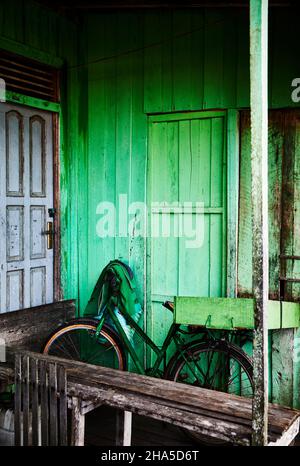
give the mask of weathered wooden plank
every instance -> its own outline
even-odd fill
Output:
[[[276,441],[272,440],[274,441],[269,442],[268,446],[289,446],[299,433],[299,427],[300,419],[298,416],[298,418],[294,420],[288,428],[280,435]]]
[[[254,328],[254,304],[253,299],[241,298],[237,299],[231,298],[207,298],[181,297],[175,296],[174,319],[176,323],[185,324],[203,325],[209,328],[225,328],[229,329],[238,328]]]
[[[81,402],[79,398],[77,397],[72,397],[72,414],[71,437],[71,445],[74,446],[84,446],[84,439],[85,421],[85,417],[81,412]]]
[[[273,366],[272,374],[272,402],[280,404],[284,406],[293,406],[293,389],[292,368],[291,368],[293,361],[293,330],[289,329],[285,329],[278,332],[274,332],[272,338],[272,368]]]
[[[22,395],[22,404],[23,420],[22,424],[23,428],[23,446],[27,446],[30,445],[30,426],[29,405],[30,401],[29,394],[29,356],[25,355],[22,358],[22,381],[21,385]]]
[[[68,445],[67,430],[67,382],[65,370],[63,366],[59,365],[57,368],[57,377],[58,387],[59,401],[58,399],[59,406],[59,410],[58,414],[59,418],[58,420],[59,428],[59,445],[64,446]]]
[[[229,442],[233,439],[238,444],[245,445],[249,445],[251,434],[251,428],[216,419],[201,415],[183,411],[179,408],[171,408],[163,404],[158,407],[157,403],[145,399],[132,394],[123,394],[114,390],[103,390],[89,387],[87,394],[94,398],[98,396],[106,405],[121,409],[129,410],[137,414],[173,424],[195,432],[215,438],[219,438]],[[87,389],[83,385],[78,387],[79,394]],[[74,391],[76,394],[76,389],[74,385]]]
[[[174,319],[176,323],[186,325],[188,324],[204,326],[208,328],[224,329],[243,328],[254,329],[254,300],[250,298],[209,298],[187,297],[175,296],[175,306]],[[297,327],[299,326],[300,310],[300,305],[297,303],[281,303],[278,301],[268,300],[268,329],[275,329]]]
[[[254,385],[253,408],[253,430],[252,441],[253,445],[266,445],[268,431],[268,329],[267,318],[268,314],[267,305],[269,285],[268,213],[268,95],[267,91],[268,71],[267,65],[268,61],[268,0],[250,0],[250,96],[251,118],[251,149],[252,201],[252,226],[253,230],[252,245],[253,268],[252,275],[252,287],[255,304],[254,308],[255,322],[253,346],[253,373]]]
[[[227,161],[228,165],[227,174],[227,220],[228,224],[227,257],[227,297],[237,297],[237,289],[238,241],[238,217],[239,195],[239,111],[230,109],[228,112],[228,128]]]
[[[48,377],[46,367],[46,360],[39,360],[39,377],[40,381],[41,403],[41,442],[42,446],[49,446],[49,416],[48,393]]]
[[[50,442],[50,446],[58,446],[58,421],[57,398],[57,367],[56,363],[52,363],[50,362],[48,366],[49,376],[49,418],[50,422],[49,426]]]
[[[116,438],[115,442],[116,446],[131,446],[132,428],[132,413],[129,411],[117,410],[116,413]]]
[[[287,302],[283,301],[281,304],[282,308],[282,323],[281,327],[284,328],[296,328],[300,327],[300,314],[299,310],[300,306],[299,303]]]
[[[30,393],[31,405],[32,427],[32,446],[39,446],[39,396],[38,387],[39,389],[38,382],[38,362],[36,359],[30,358]]]
[[[250,445],[251,441],[251,409],[250,409],[248,422],[241,423],[239,419],[234,416],[230,419],[215,411],[215,416],[208,415],[207,413],[193,410],[187,411],[183,409],[180,403],[175,403],[170,405],[167,403],[159,403],[159,399],[146,399],[142,396],[139,396],[114,390],[105,390],[98,387],[88,387],[78,384],[74,384],[72,388],[72,392],[80,396],[84,393],[87,398],[96,399],[109,406],[121,409],[129,409],[134,413],[173,424],[203,435],[207,435],[212,438],[218,438],[233,443],[244,445]],[[291,410],[287,410],[293,413],[280,428],[274,429],[269,429],[269,441],[276,442],[280,440],[282,433],[288,431],[293,424],[297,422],[299,415]]]
[[[15,413],[14,422],[15,445],[20,447],[22,441],[21,436],[21,413],[22,409],[21,388],[21,383],[22,377],[21,379],[22,362],[21,355],[17,354],[15,357],[15,387],[14,410],[14,415]]]
[[[211,405],[216,411],[231,415],[233,411],[239,413],[234,415],[251,420],[251,399],[244,398],[239,396],[218,392],[217,398],[215,391],[191,386],[187,388],[184,384],[175,384],[171,381],[164,380],[136,374],[119,371],[98,366],[87,365],[83,363],[75,361],[70,361],[44,355],[38,355],[41,360],[63,363],[68,373],[69,387],[73,383],[85,384],[86,387],[97,387],[103,389],[113,389],[127,391],[137,395],[142,394],[148,397],[160,398],[166,402],[176,402],[182,405],[187,405],[186,410],[190,404],[193,409],[198,408],[208,410]],[[280,426],[280,422],[289,419],[291,412],[294,416],[298,412],[277,406],[270,405],[270,418],[275,426]],[[84,391],[80,394],[84,399],[85,393]],[[275,416],[279,413],[279,419]]]
[[[13,368],[4,363],[5,364],[0,364],[0,384],[4,386],[4,387],[14,382],[14,372]]]
[[[181,393],[174,389],[174,383],[172,389],[164,387],[163,391],[159,391],[158,387],[152,387],[150,391],[148,387],[142,386],[139,391],[127,388],[125,392],[118,387],[114,386],[113,390],[117,392],[119,391],[127,395],[145,398],[146,405],[150,401],[157,404],[157,408],[162,405],[167,406],[171,409],[176,408],[188,413],[195,413],[217,419],[221,418],[238,424],[251,426],[252,414],[252,409],[251,400],[248,400],[246,404],[242,400],[238,400],[231,398],[225,398],[219,393],[214,392],[211,397],[204,394],[203,389],[192,395],[182,389]],[[275,432],[280,432],[285,425],[290,422],[291,416],[298,415],[295,411],[275,409],[270,409],[270,431]],[[103,385],[100,381],[98,384],[93,383],[86,388],[86,391],[81,391],[81,397],[88,397],[89,388],[97,388],[101,391],[108,390],[111,386],[107,380]],[[84,385],[84,379],[79,382]],[[157,396],[151,394],[154,390]],[[202,401],[197,401],[200,396]],[[102,403],[106,399],[102,397]],[[74,381],[74,386],[78,383]]]
[[[68,300],[21,310],[17,311],[0,314],[0,336],[5,342],[7,347],[36,351],[40,351],[47,338],[51,332],[56,329],[58,325],[75,317],[75,300]]]
[[[84,445],[84,418],[85,406],[91,403],[95,406],[103,404],[168,422],[203,434],[244,445],[249,445],[251,441],[252,413],[252,403],[250,399],[196,387],[187,387],[183,384],[177,384],[173,382],[86,364],[43,355],[38,355],[39,360],[53,365],[58,363],[63,365],[68,374],[68,395],[72,400],[73,417],[72,438],[72,444]],[[289,409],[274,405],[269,405],[269,441],[278,442],[280,438],[300,416],[298,411]]]

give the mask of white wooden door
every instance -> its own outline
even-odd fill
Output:
[[[49,215],[48,209],[53,208],[53,148],[52,117],[50,113],[24,107],[0,103],[0,264],[0,312],[6,312],[53,302],[53,250],[47,240],[47,234],[48,222],[53,220]]]

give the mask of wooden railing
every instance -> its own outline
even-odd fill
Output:
[[[15,359],[15,445],[31,446],[64,446],[68,444],[67,433],[67,387],[65,370],[63,365],[60,365],[55,362],[42,360],[34,354],[34,356],[26,354],[17,353]]]
[[[16,407],[17,423],[16,440],[20,445],[20,430],[25,431],[23,445],[30,441],[30,431],[34,432],[40,421],[41,427],[47,418],[44,413],[49,413],[48,422],[48,443],[56,445],[66,441],[65,413],[66,405],[63,403],[63,441],[57,434],[61,420],[56,419],[61,415],[59,407],[61,396],[68,399],[68,406],[72,412],[69,442],[73,445],[84,445],[85,415],[102,404],[118,409],[122,416],[121,430],[116,443],[130,446],[131,430],[131,423],[127,413],[134,413],[172,424],[212,439],[217,439],[237,445],[251,445],[252,421],[252,400],[243,397],[145,376],[34,353],[26,352],[22,354],[23,368],[20,369],[20,358],[16,362],[15,371],[17,384],[22,385],[23,399],[20,390],[16,393]],[[289,445],[299,432],[300,411],[269,404],[268,445]],[[45,377],[41,371],[32,370],[32,367],[47,367],[48,383],[45,383]],[[42,393],[49,392],[50,404],[43,404]],[[40,442],[35,432],[35,442],[43,445],[42,436]],[[60,382],[66,376],[67,386]],[[38,379],[36,373],[40,374]]]

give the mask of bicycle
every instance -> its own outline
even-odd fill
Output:
[[[233,332],[224,333],[216,337],[206,329],[189,327],[185,329],[180,324],[172,323],[162,346],[158,347],[152,340],[130,316],[117,310],[121,314],[128,324],[140,337],[147,347],[151,349],[156,356],[154,363],[148,367],[144,367],[144,361],[138,355],[132,342],[126,334],[113,308],[107,306],[99,319],[92,317],[86,317],[74,319],[55,330],[50,336],[43,349],[43,353],[68,359],[78,360],[88,363],[123,370],[128,370],[128,359],[126,351],[130,354],[137,371],[141,374],[168,379],[174,381],[249,397],[253,396],[253,371],[251,359],[233,340],[237,337],[237,333]],[[167,359],[167,352],[171,344],[175,344],[176,352]],[[163,306],[173,312],[174,304],[168,300]],[[247,334],[240,334],[239,339],[247,340]],[[191,337],[191,341],[186,342],[183,335]],[[109,316],[115,328],[107,323]]]
[[[154,343],[129,314],[122,313],[118,310],[128,324],[141,338],[144,343],[153,350],[156,356],[154,364],[144,368],[143,361],[139,357],[132,342],[127,336],[113,309],[107,306],[100,318],[88,317],[74,319],[53,332],[43,348],[44,353],[51,355],[122,370],[128,370],[128,361],[126,350],[131,356],[137,370],[141,374],[168,379],[173,381],[249,397],[253,396],[253,369],[250,357],[243,350],[241,346],[252,339],[247,332],[218,332],[218,337],[205,328],[189,326],[186,330],[180,325],[173,322],[161,348]],[[193,442],[218,446],[223,445],[222,441],[208,439],[204,436],[183,430]],[[167,361],[167,352],[173,342],[177,350]],[[168,300],[163,306],[173,312],[174,304]],[[116,329],[106,323],[109,316]],[[193,339],[188,342],[184,341],[184,335]],[[239,340],[239,345],[233,342],[234,338]],[[159,369],[163,363],[163,370]]]

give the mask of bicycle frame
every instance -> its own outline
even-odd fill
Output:
[[[175,336],[180,326],[179,324],[172,323],[163,344],[163,345],[160,349],[153,341],[138,325],[131,316],[123,313],[118,309],[117,311],[124,317],[128,325],[135,330],[147,346],[148,346],[156,353],[156,360],[153,366],[147,374],[153,376],[157,374],[159,367],[165,356],[168,348],[171,342],[174,341],[177,348],[180,352],[180,346]],[[106,307],[97,327],[95,337],[97,338],[100,333],[107,316],[108,314],[114,323],[116,328],[119,333],[124,344],[127,350],[131,356],[136,367],[139,373],[145,375],[147,369],[145,369],[133,346],[122,327],[113,309],[106,305]]]

